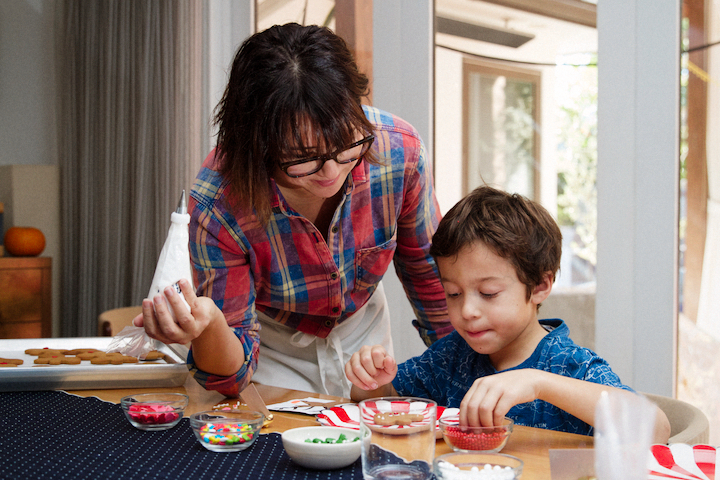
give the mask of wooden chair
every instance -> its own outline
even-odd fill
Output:
[[[707,444],[709,441],[709,422],[707,416],[700,410],[696,407],[686,402],[673,398],[646,393],[644,395],[658,406],[667,416],[671,426],[671,430],[669,444],[678,443],[683,443],[692,445],[699,444]]]
[[[120,332],[124,327],[132,325],[132,319],[142,312],[142,306],[129,306],[131,307],[126,307],[108,310],[101,313],[98,317],[98,336],[113,336]]]

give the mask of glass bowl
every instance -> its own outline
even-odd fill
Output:
[[[253,445],[264,422],[264,415],[260,412],[245,410],[224,410],[220,411],[205,411],[196,413],[190,417],[190,425],[197,439],[202,446],[209,450],[217,452],[234,452],[244,450]]]
[[[482,427],[459,426],[459,416],[452,416],[439,419],[439,427],[445,441],[454,451],[461,452],[477,452],[496,453],[502,450],[505,446],[514,426],[514,421],[506,416],[502,426]]]
[[[165,430],[174,427],[181,419],[188,404],[188,396],[180,393],[149,393],[145,394],[138,394],[126,396],[121,399],[121,407],[128,421],[135,427],[142,430]]]
[[[520,478],[524,465],[523,461],[516,457],[508,455],[495,453],[457,452],[442,455],[436,458],[433,466],[435,474],[438,480],[474,480],[478,479],[497,480],[512,480]]]

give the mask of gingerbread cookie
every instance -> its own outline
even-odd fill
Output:
[[[73,355],[78,356],[81,354],[89,354],[97,352],[101,352],[101,351],[97,349],[87,348],[81,348],[79,349],[67,350],[63,352],[67,355]]]
[[[0,367],[16,367],[24,363],[24,361],[20,359],[10,359],[0,358]]]
[[[35,360],[35,364],[46,365],[71,364],[79,364],[83,361],[90,361],[91,364],[98,365],[102,365],[111,364],[118,365],[126,363],[138,363],[138,358],[133,356],[124,355],[118,352],[106,352],[101,350],[90,348],[80,348],[71,350],[42,348],[24,350],[26,354],[39,357]],[[153,361],[165,358],[165,354],[158,351],[150,351],[144,360]]]
[[[52,355],[65,354],[68,350],[58,349],[50,349],[46,347],[45,348],[35,349],[29,349],[25,350],[25,354],[36,356]]]
[[[110,364],[119,365],[125,363],[137,363],[138,359],[135,357],[124,355],[118,352],[104,353],[106,352],[97,352],[90,360],[91,364],[99,365]]]
[[[165,358],[165,354],[161,352],[157,351],[151,351],[144,357],[146,358],[142,358],[142,360],[147,361],[153,361],[160,360]]]
[[[86,361],[91,360],[97,357],[103,357],[107,356],[106,352],[100,350],[94,349],[90,349],[76,354],[80,359]]]
[[[81,364],[81,359],[75,356],[67,356],[63,354],[58,354],[52,355],[48,354],[44,354],[35,359],[34,363],[42,365],[43,364],[53,365],[68,364]]]
[[[376,413],[373,418],[374,424],[385,426],[397,425],[402,426],[409,425],[413,422],[418,422],[424,419],[423,415],[419,414],[401,413],[389,413]]]

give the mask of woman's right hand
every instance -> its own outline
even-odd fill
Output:
[[[190,307],[190,311],[175,290],[171,287],[167,287],[163,290],[164,295],[157,295],[152,299],[144,299],[142,305],[142,313],[133,319],[133,325],[143,327],[149,336],[166,344],[175,343],[186,344],[194,340],[210,329],[208,327],[218,322],[227,327],[223,313],[209,297],[197,297],[189,281],[182,279],[179,283],[183,296]],[[168,308],[168,302],[176,317],[171,314]]]
[[[345,364],[345,372],[347,377],[354,385],[363,390],[374,390],[391,382],[397,373],[397,366],[393,357],[388,354],[382,345],[375,345],[373,346],[363,346],[359,351],[354,353],[349,361]]]

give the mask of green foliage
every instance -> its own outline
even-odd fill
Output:
[[[561,225],[574,226],[577,236],[573,243],[573,254],[596,266],[597,242],[596,238],[597,222],[597,193],[596,184],[597,162],[597,68],[593,66],[580,66],[560,65],[556,76],[558,99],[561,114],[558,120],[558,137],[559,141],[557,170],[558,174],[558,220]]]

